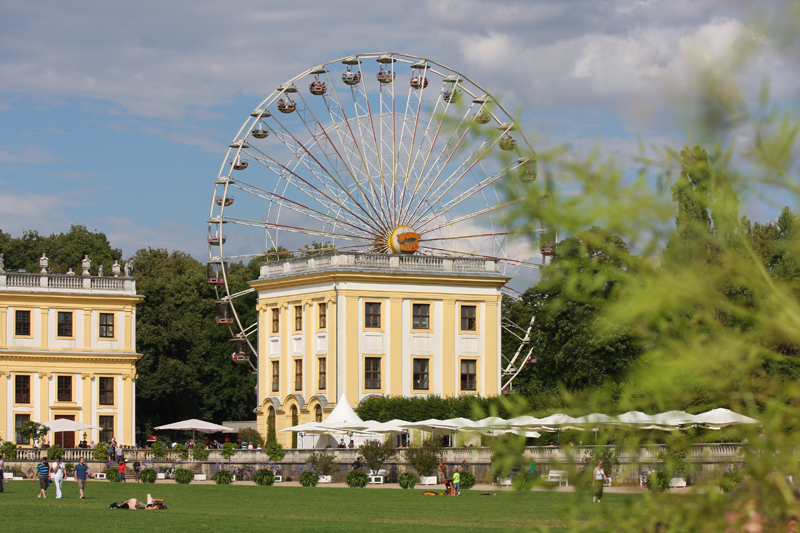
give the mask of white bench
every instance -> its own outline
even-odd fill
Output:
[[[566,486],[569,486],[568,481],[568,472],[563,470],[550,470],[548,473],[547,481],[552,482],[558,482],[559,486],[561,486],[561,483],[564,482]]]
[[[194,474],[194,481],[205,481],[207,480],[207,476],[204,474]]]
[[[683,488],[687,487],[687,483],[685,479],[686,478],[672,478],[670,481],[670,488]]]
[[[276,474],[274,478],[274,482],[282,482],[282,475],[278,474]]]
[[[104,473],[97,473],[92,476],[96,479],[106,480],[106,474]]]
[[[370,470],[368,474],[369,484],[383,484],[386,474],[386,469],[381,469],[377,471],[378,472]]]

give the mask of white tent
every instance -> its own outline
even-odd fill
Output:
[[[351,406],[344,394],[342,394],[334,409],[322,422],[302,424],[282,431],[295,431],[299,433],[297,443],[298,448],[323,448],[327,446],[336,447],[342,439],[347,446],[352,438],[356,447],[365,442],[372,440],[380,440],[380,434],[363,432],[370,426],[359,418]],[[310,428],[306,430],[298,429],[302,426]],[[316,426],[309,426],[316,423]]]

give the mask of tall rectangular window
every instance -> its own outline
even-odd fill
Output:
[[[57,376],[57,401],[72,402],[72,376]]]
[[[381,385],[380,367],[381,359],[379,358],[366,357],[365,360],[365,374],[364,378],[365,382],[364,388],[368,389],[380,389]]]
[[[468,391],[476,390],[476,360],[465,360],[461,359],[461,390]]]
[[[272,316],[272,333],[279,333],[280,317],[280,308],[274,308],[271,310]]]
[[[22,428],[24,422],[30,422],[30,415],[24,414],[15,414],[15,420],[16,444],[30,444],[30,439],[22,436],[20,432]]]
[[[99,337],[104,338],[114,338],[114,313],[99,313]]]
[[[425,390],[429,389],[429,359],[413,359],[413,389],[418,390]]]
[[[476,331],[476,306],[472,305],[461,305],[461,331]]]
[[[279,369],[280,363],[277,361],[272,361],[272,391],[275,392],[279,391],[279,376],[280,378]]]
[[[30,376],[26,375],[15,375],[15,403],[20,404],[31,404],[30,383]]]
[[[326,389],[326,381],[327,373],[326,362],[326,358],[318,358],[319,379],[319,383],[318,388],[322,390]]]
[[[111,377],[99,377],[99,405],[114,405],[114,382],[115,378]]]
[[[319,317],[318,318],[318,324],[319,329],[326,329],[327,325],[327,303],[319,303],[318,306]]]
[[[31,333],[30,324],[30,320],[31,312],[26,310],[19,310],[15,312],[15,334],[18,336],[29,336]]]
[[[302,359],[296,359],[295,362],[295,390],[302,390],[303,368],[303,363]]]
[[[73,333],[73,312],[58,312],[57,317],[57,336],[62,337],[72,337]]]
[[[429,318],[430,304],[413,304],[412,323],[412,329],[429,329]]]
[[[114,416],[99,416],[99,427],[100,425],[99,440],[101,442],[109,442],[114,436]]]
[[[294,307],[295,320],[294,327],[295,331],[302,331],[303,314],[302,316],[303,306],[299,305]]]
[[[365,305],[365,328],[380,328],[381,320],[381,303],[366,302]]]

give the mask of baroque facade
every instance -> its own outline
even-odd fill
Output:
[[[270,418],[276,430],[311,421],[320,421],[334,408],[336,399],[344,395],[354,404],[371,395],[472,395],[491,396],[500,393],[500,324],[501,288],[509,279],[500,274],[494,260],[437,257],[414,255],[360,254],[338,252],[262,264],[259,279],[249,283],[258,293],[258,430],[266,435]],[[277,438],[285,447],[291,444],[291,432],[277,432]]]
[[[52,274],[47,270],[47,257],[42,256],[40,273],[4,272],[0,255],[0,395],[5,405],[0,411],[0,437],[23,446],[33,445],[17,433],[24,421],[45,422],[59,418],[67,418],[101,428],[78,432],[50,433],[46,439],[66,447],[76,447],[81,440],[100,442],[115,437],[120,444],[133,445],[135,438],[135,407],[136,363],[141,356],[135,349],[136,304],[143,299],[136,294],[136,281],[130,275],[130,264],[125,265],[124,277],[120,277],[121,266],[114,264],[112,276],[89,276],[90,260],[86,256],[82,262],[83,274]]]

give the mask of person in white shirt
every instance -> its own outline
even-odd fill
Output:
[[[63,463],[60,458],[57,458],[51,467],[50,472],[52,476],[53,481],[56,487],[56,498],[58,499],[62,498],[62,487],[63,481],[66,476],[65,468]]]

